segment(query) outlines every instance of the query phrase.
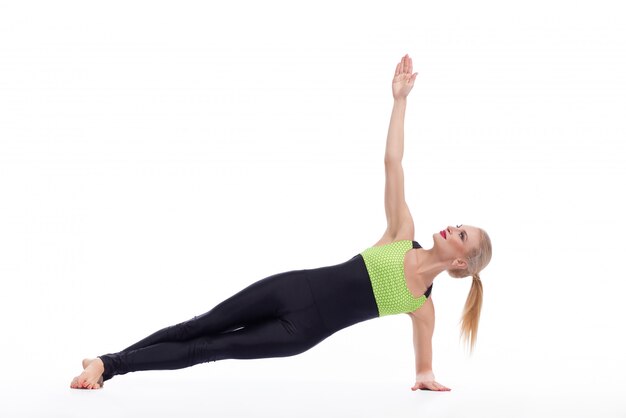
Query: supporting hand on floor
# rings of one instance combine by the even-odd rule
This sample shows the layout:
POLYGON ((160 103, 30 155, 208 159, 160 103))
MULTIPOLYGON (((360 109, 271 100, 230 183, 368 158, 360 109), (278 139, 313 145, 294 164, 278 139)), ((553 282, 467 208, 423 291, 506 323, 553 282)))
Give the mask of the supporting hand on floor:
POLYGON ((421 373, 416 375, 416 381, 415 385, 411 389, 414 391, 419 389, 423 390, 446 391, 450 391, 451 389, 444 386, 435 381, 434 374, 431 372, 421 373))

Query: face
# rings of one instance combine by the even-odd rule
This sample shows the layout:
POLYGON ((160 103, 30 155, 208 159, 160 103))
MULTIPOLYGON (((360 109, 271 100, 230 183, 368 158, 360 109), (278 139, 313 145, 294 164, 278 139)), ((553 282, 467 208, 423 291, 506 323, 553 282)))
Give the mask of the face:
MULTIPOLYGON (((466 258, 474 248, 479 247, 479 239, 480 235, 479 228, 467 225, 458 225, 454 226, 449 226, 443 230, 434 234, 434 246, 442 259, 450 261, 460 259, 466 262, 466 258)), ((454 266, 460 268, 465 268, 467 264, 454 266)))

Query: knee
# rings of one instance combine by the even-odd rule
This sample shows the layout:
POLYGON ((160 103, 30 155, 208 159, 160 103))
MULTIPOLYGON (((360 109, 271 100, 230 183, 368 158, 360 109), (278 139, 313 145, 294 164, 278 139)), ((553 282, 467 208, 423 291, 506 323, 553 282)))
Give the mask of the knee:
POLYGON ((173 334, 174 340, 178 341, 182 341, 193 338, 197 335, 197 330, 198 326, 197 321, 197 317, 182 322, 175 325, 171 327, 171 331, 173 334))
POLYGON ((197 339, 190 341, 187 352, 187 357, 190 361, 191 365, 202 363, 212 362, 217 360, 216 354, 220 350, 216 350, 215 343, 207 338, 197 338, 197 339))

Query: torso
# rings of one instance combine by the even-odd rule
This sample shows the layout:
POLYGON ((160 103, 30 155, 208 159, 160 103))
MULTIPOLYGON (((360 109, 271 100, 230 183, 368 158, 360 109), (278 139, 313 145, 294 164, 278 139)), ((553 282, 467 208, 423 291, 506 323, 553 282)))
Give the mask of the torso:
MULTIPOLYGON (((406 252, 404 258, 404 273, 406 285, 413 297, 418 298, 427 292, 427 287, 420 280, 417 273, 417 248, 412 248, 406 252)), ((389 244, 391 240, 382 240, 373 246, 377 247, 389 244)), ((401 240, 396 238, 393 242, 401 240)))

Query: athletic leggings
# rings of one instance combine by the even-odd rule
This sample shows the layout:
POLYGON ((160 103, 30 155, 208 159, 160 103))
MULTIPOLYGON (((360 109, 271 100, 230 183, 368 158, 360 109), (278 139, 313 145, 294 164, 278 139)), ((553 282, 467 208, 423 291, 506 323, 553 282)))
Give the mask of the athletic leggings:
POLYGON ((337 331, 360 322, 378 317, 379 313, 365 264, 362 255, 358 254, 346 262, 332 266, 279 273, 257 281, 220 303, 204 314, 160 330, 119 352, 98 356, 104 363, 104 380, 131 372, 149 370, 171 370, 189 367, 197 364, 226 359, 251 359, 292 356, 308 350, 337 331))

